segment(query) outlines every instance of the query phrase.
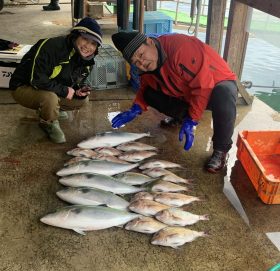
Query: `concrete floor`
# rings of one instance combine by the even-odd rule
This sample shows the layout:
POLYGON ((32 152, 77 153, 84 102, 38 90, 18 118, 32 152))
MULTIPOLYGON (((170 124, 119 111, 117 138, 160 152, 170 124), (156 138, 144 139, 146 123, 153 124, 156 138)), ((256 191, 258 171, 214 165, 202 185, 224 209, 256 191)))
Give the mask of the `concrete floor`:
MULTIPOLYGON (((210 214, 210 220, 200 222, 189 228, 209 232, 209 237, 199 239, 178 249, 165 248, 151 245, 149 236, 116 228, 93 232, 88 232, 86 236, 82 236, 72 231, 48 226, 41 223, 38 219, 49 212, 66 205, 56 197, 55 192, 61 188, 55 173, 68 158, 66 151, 75 147, 81 140, 98 132, 111 130, 109 119, 110 114, 128 108, 134 95, 130 89, 94 91, 89 104, 68 120, 60 122, 67 138, 67 143, 60 145, 52 144, 38 127, 38 120, 35 112, 14 103, 8 90, 0 90, 0 167, 1 171, 0 186, 0 270, 34 270, 38 271, 87 270, 101 271, 108 270, 140 270, 165 271, 177 270, 203 271, 208 270, 223 271, 263 271, 280 261, 280 253, 264 233, 280 231, 280 205, 264 205, 259 199, 240 163, 236 159, 236 145, 231 149, 227 170, 217 175, 208 174, 202 170, 203 163, 211 154, 210 141, 212 132, 210 112, 206 112, 196 131, 195 144, 189 152, 185 152, 182 145, 178 141, 178 128, 162 129, 158 124, 162 116, 154 110, 149 111, 121 130, 133 132, 149 132, 154 136, 141 141, 160 148, 159 157, 164 159, 183 164, 188 170, 178 172, 179 176, 194 178, 196 185, 192 194, 202 197, 205 201, 191 205, 189 209, 198 214, 210 214), (244 221, 232 205, 223 192, 224 183, 230 181, 241 202, 249 220, 249 227, 244 221)), ((31 44, 41 38, 65 33, 71 26, 70 5, 62 5, 62 10, 58 12, 42 12, 39 6, 5 8, 0 14, 0 26, 1 38, 31 44)), ((238 130, 280 130, 280 115, 255 98, 252 106, 239 106, 234 139, 236 143, 238 130)), ((105 43, 110 43, 110 35, 105 35, 105 43)), ((106 34, 109 28, 106 23, 106 34)))

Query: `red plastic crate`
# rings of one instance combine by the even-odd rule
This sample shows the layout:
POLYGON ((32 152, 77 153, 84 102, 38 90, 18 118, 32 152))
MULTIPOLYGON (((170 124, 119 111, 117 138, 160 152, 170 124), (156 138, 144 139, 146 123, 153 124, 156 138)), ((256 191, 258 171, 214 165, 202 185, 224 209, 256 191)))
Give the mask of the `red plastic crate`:
POLYGON ((280 204, 280 131, 241 131, 238 136, 237 145, 238 149, 237 156, 255 188, 259 196, 264 203, 271 204, 280 204))

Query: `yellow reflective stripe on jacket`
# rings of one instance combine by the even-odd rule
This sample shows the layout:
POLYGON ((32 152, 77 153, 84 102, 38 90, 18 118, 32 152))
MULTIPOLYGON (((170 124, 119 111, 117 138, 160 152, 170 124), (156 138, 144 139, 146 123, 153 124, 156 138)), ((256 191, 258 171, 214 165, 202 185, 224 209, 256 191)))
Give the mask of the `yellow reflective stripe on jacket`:
POLYGON ((34 58, 32 68, 31 77, 30 82, 32 86, 33 77, 34 73, 35 62, 38 55, 42 46, 46 43, 48 39, 45 39, 41 44, 38 49, 34 58))
POLYGON ((55 66, 51 75, 49 78, 50 79, 52 79, 56 77, 57 75, 58 77, 58 75, 61 71, 62 70, 62 66, 60 64, 59 66, 55 66))
POLYGON ((60 64, 60 65, 54 67, 53 71, 50 77, 49 78, 49 79, 53 79, 57 76, 58 76, 62 69, 62 65, 61 64, 67 64, 68 64, 71 58, 75 53, 75 49, 73 48, 71 52, 70 51, 69 59, 68 61, 62 62, 60 64))

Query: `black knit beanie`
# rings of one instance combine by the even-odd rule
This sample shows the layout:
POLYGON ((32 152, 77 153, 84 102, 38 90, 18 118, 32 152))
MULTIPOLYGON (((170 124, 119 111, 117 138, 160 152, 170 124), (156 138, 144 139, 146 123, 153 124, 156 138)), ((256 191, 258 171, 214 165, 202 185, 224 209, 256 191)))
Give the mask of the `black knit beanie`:
POLYGON ((73 33, 77 33, 91 40, 92 40, 96 41, 99 46, 102 44, 102 34, 101 29, 98 23, 93 19, 89 17, 85 17, 75 26, 72 28, 71 32, 73 33))
POLYGON ((146 35, 137 31, 133 31, 135 32, 122 32, 116 33, 112 35, 112 40, 117 49, 122 52, 124 58, 129 62, 135 51, 146 41, 147 37, 146 35))

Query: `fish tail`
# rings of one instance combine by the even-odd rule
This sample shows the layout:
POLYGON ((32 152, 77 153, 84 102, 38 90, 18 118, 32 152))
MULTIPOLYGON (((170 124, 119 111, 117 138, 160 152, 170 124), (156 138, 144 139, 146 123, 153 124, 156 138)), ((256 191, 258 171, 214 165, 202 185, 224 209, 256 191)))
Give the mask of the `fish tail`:
POLYGON ((206 231, 202 232, 199 233, 201 233, 201 237, 207 237, 211 235, 209 232, 210 231, 206 231))
POLYGON ((197 197, 196 201, 200 201, 204 202, 208 200, 207 199, 205 196, 201 196, 197 197))
POLYGON ((194 179, 185 179, 185 184, 193 184, 194 183, 194 179))
POLYGON ((206 215, 202 215, 200 216, 200 220, 209 220, 209 216, 207 213, 206 215))

